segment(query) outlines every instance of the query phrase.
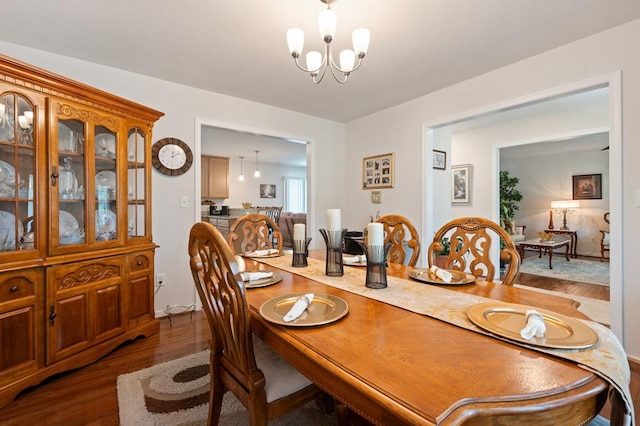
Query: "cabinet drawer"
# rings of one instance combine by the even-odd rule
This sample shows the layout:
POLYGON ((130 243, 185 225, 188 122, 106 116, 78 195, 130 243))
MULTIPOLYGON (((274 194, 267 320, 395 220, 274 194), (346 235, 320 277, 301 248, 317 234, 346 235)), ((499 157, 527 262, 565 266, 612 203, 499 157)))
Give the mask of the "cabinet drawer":
POLYGON ((35 296, 36 282, 36 277, 28 274, 21 273, 8 274, 0 275, 0 304, 21 299, 27 297, 31 297, 35 296))
POLYGON ((140 254, 135 256, 130 260, 129 265, 129 272, 133 272, 150 269, 151 263, 150 259, 144 255, 140 254))

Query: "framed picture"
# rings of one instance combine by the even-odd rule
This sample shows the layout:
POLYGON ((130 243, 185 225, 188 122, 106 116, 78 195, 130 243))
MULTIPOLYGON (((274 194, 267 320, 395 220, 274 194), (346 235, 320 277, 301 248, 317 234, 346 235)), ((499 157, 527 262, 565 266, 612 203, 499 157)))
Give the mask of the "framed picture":
POLYGON ((451 166, 451 174, 452 178, 451 187, 451 204, 470 204, 471 200, 470 184, 471 180, 471 164, 466 164, 464 165, 459 165, 451 166))
POLYGON ((381 203, 382 200, 381 199, 382 196, 381 191, 372 191, 371 194, 371 202, 374 203, 381 203))
POLYGON ((572 175, 573 183, 573 200, 598 199, 602 199, 602 174, 590 174, 586 175, 572 175))
POLYGON ((394 188, 394 154, 391 153, 381 155, 363 158, 363 189, 394 188))
POLYGON ((445 170, 446 170, 446 152, 437 150, 433 150, 433 163, 432 165, 434 169, 445 170))
POLYGON ((275 198, 276 196, 276 185, 274 184, 260 184, 260 198, 275 198))

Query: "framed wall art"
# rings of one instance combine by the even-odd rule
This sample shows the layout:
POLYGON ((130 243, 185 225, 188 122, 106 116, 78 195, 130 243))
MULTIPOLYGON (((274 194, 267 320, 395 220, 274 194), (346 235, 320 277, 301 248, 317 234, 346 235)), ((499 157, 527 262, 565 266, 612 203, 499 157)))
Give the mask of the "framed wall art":
POLYGON ((432 162, 433 169, 446 170, 446 152, 437 150, 433 150, 433 164, 432 162))
POLYGON ((391 153, 381 155, 368 157, 363 158, 363 189, 394 188, 394 154, 391 153))
POLYGON ((382 196, 381 191, 376 190, 371 192, 371 202, 377 204, 382 202, 382 196))
POLYGON ((260 184, 260 198, 275 198, 276 196, 276 185, 274 184, 260 184))
POLYGON ((602 174, 589 174, 585 175, 572 175, 573 183, 573 200, 602 199, 602 174))
POLYGON ((451 174, 452 178, 451 187, 451 204, 470 204, 471 200, 471 164, 466 164, 464 165, 459 165, 451 166, 451 174))

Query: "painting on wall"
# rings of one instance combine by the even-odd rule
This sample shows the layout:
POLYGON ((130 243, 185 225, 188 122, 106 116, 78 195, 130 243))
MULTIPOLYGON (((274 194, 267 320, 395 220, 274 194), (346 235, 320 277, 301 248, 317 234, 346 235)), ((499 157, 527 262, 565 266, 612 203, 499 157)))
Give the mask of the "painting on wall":
POLYGON ((602 174, 588 174, 586 175, 573 175, 573 200, 602 199, 602 174))
POLYGON ((471 178, 471 164, 466 164, 464 165, 459 165, 451 166, 452 173, 451 192, 451 204, 470 204, 471 200, 470 186, 471 178))
POLYGON ((363 189, 394 188, 394 154, 391 153, 381 155, 368 157, 363 158, 363 189))
POLYGON ((275 198, 276 196, 276 185, 274 184, 260 184, 260 198, 275 198))
POLYGON ((434 169, 445 170, 446 170, 446 152, 437 150, 433 150, 433 161, 432 165, 434 169))

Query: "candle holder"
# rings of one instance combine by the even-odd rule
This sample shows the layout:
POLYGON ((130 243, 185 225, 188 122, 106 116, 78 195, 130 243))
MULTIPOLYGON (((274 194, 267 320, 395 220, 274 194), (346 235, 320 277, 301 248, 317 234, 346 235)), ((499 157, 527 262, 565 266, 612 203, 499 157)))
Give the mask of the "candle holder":
POLYGON ((293 240, 293 246, 292 267, 304 267, 308 266, 307 258, 308 256, 308 247, 312 238, 307 236, 306 240, 293 240))
POLYGON ((321 229, 319 230, 325 240, 326 246, 326 263, 325 274, 328 276, 342 276, 344 272, 342 253, 343 242, 347 229, 345 228, 341 230, 329 230, 321 229))
POLYGON ((365 283, 366 287, 374 289, 381 289, 387 287, 386 262, 386 259, 392 245, 390 242, 385 245, 369 245, 360 243, 366 256, 367 260, 366 274, 365 283))

